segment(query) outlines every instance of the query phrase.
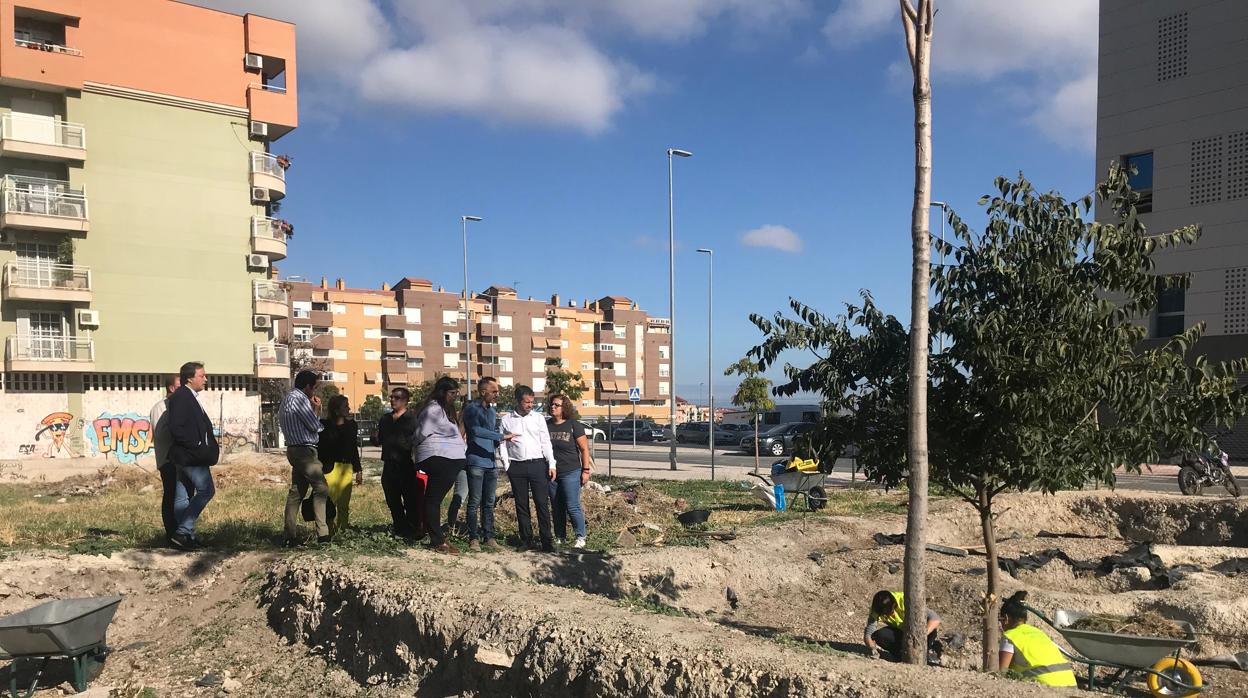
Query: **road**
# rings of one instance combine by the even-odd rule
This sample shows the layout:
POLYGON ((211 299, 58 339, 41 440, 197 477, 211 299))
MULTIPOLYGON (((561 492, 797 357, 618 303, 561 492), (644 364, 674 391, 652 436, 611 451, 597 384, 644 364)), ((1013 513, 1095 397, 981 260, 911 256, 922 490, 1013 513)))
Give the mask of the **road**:
MULTIPOLYGON (((599 441, 594 446, 595 467, 598 473, 625 477, 671 479, 711 479, 710 456, 705 446, 678 444, 678 470, 674 472, 669 469, 669 446, 665 444, 639 444, 634 448, 631 443, 611 442, 599 441)), ((1139 475, 1119 473, 1116 490, 1178 494, 1176 465, 1155 465, 1147 468, 1139 475)), ((745 481, 752 479, 749 474, 754 471, 754 456, 720 447, 715 450, 715 478, 745 481)), ((862 475, 854 473, 854 462, 848 459, 841 459, 835 464, 829 483, 832 487, 853 485, 862 482, 862 475)), ((766 474, 777 457, 762 454, 759 458, 759 472, 766 474)), ((1248 487, 1248 466, 1232 466, 1242 486, 1248 487)), ((380 458, 379 448, 365 446, 361 454, 366 458, 380 458)), ((1221 489, 1209 491, 1212 496, 1224 494, 1221 489)))

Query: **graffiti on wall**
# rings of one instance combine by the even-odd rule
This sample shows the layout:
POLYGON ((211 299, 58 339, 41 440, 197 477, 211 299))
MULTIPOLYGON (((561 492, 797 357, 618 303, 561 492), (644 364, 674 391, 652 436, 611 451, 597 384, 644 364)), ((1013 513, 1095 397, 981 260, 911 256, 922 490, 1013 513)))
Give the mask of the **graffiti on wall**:
POLYGON ((45 441, 45 447, 42 454, 44 458, 59 458, 76 457, 67 441, 67 434, 74 419, 72 414, 58 411, 46 415, 40 422, 34 437, 36 444, 24 444, 19 446, 19 453, 27 455, 33 455, 38 447, 40 441, 45 441))
POLYGON ((148 416, 132 412, 121 414, 113 414, 105 412, 93 421, 86 433, 88 442, 96 455, 115 458, 119 463, 132 463, 150 452, 154 447, 154 434, 148 416))

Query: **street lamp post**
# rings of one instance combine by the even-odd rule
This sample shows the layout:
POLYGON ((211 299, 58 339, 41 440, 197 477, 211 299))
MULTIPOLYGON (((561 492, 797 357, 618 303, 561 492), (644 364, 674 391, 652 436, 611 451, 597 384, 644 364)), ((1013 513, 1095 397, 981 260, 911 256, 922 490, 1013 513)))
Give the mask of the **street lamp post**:
MULTIPOLYGON (((942 211, 940 240, 942 244, 939 253, 939 264, 943 269, 944 263, 945 226, 948 212, 948 205, 942 201, 933 201, 928 204, 932 207, 939 207, 942 211)), ((944 349, 943 333, 937 333, 938 351, 942 354, 944 349)))
POLYGON ((708 448, 710 456, 711 480, 715 481, 715 450, 714 446, 715 432, 712 361, 713 333, 712 315, 713 307, 713 250, 709 248, 699 248, 696 252, 706 254, 708 259, 708 330, 707 353, 708 414, 708 448))
POLYGON ((669 346, 669 384, 670 428, 673 435, 670 441, 669 463, 671 471, 677 470, 677 460, 675 435, 677 415, 676 408, 676 400, 677 394, 675 369, 676 357, 674 337, 675 322, 674 299, 674 234, 673 157, 692 157, 692 152, 669 147, 667 151, 669 182, 669 346))
POLYGON ((468 221, 477 222, 483 221, 482 217, 470 215, 461 215, 463 230, 463 263, 464 281, 462 299, 462 310, 464 318, 465 364, 465 394, 470 396, 472 388, 471 337, 469 326, 468 291, 468 259, 467 226, 468 221))

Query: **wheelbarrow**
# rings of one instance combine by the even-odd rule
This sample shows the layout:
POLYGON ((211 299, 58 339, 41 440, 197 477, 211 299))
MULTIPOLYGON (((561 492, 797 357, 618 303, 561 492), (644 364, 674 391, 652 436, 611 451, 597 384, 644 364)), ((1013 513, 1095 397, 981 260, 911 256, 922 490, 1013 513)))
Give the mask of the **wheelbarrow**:
POLYGON ((825 488, 826 474, 818 471, 806 472, 795 470, 788 470, 783 472, 775 473, 769 477, 758 473, 746 473, 764 482, 768 491, 773 490, 776 485, 781 485, 787 498, 792 497, 792 504, 796 505, 799 498, 804 498, 807 508, 811 511, 817 511, 825 506, 828 499, 825 488))
POLYGON ((30 698, 38 688, 38 682, 51 659, 69 659, 73 668, 73 686, 79 693, 86 690, 90 671, 102 661, 109 651, 105 643, 107 630, 121 601, 122 596, 110 596, 50 601, 0 619, 0 659, 11 660, 9 690, 10 698, 30 698), (42 659, 29 687, 20 692, 18 685, 18 670, 24 663, 42 659))
POLYGON ((1181 652, 1194 644, 1196 640, 1194 628, 1186 621, 1173 621, 1186 632, 1185 638, 1166 638, 1076 629, 1069 626, 1090 614, 1080 611, 1059 609, 1051 620, 1039 611, 1024 604, 1025 608, 1059 633, 1075 651, 1069 652, 1059 646, 1063 653, 1074 662, 1088 665, 1087 689, 1092 690, 1102 689, 1119 692, 1131 683, 1143 680, 1154 697, 1189 697, 1199 693, 1205 688, 1200 673, 1194 665, 1181 657, 1181 652), (1097 668, 1112 670, 1107 677, 1097 678, 1097 668))

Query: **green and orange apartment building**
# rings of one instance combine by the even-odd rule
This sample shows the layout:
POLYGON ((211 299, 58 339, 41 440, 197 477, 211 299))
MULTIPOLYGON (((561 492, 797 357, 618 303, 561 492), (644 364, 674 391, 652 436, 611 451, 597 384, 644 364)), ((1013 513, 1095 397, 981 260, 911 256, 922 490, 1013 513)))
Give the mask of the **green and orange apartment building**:
POLYGON ((151 430, 145 415, 162 394, 162 377, 190 359, 205 362, 211 380, 201 400, 230 449, 259 443, 260 378, 289 378, 288 348, 274 341, 273 324, 290 313, 285 287, 269 279, 272 264, 286 256, 289 226, 275 215, 274 205, 285 196, 287 159, 272 152, 274 143, 297 126, 295 27, 290 23, 251 14, 240 16, 171 0, 0 0, 0 331, 6 347, 0 381, 0 459, 101 456, 129 463, 151 452, 151 430))

